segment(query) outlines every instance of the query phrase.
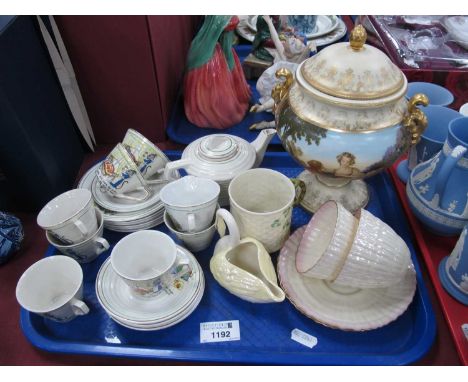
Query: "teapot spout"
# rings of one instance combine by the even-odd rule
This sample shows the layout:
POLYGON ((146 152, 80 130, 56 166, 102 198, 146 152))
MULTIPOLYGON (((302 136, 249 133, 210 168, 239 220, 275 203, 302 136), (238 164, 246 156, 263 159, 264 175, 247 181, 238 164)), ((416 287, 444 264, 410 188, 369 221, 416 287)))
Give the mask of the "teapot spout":
POLYGON ((276 133, 276 129, 266 129, 261 131, 257 137, 251 144, 254 148, 256 153, 256 159, 253 167, 255 168, 259 166, 261 163, 268 145, 276 133))

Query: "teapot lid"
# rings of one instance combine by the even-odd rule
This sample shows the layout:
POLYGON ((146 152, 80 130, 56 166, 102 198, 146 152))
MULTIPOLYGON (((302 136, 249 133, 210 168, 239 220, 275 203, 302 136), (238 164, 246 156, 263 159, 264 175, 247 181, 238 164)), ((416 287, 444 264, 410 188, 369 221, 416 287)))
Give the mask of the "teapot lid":
POLYGON ((206 177, 217 181, 230 180, 239 173, 253 167, 256 159, 256 153, 254 148, 248 142, 241 138, 227 134, 213 134, 198 139, 188 145, 182 154, 182 158, 190 160, 190 164, 186 169, 189 174, 197 176, 206 177))
POLYGON ((367 34, 363 26, 358 24, 352 31, 350 35, 350 42, 337 43, 329 46, 314 56, 306 60, 301 68, 301 73, 307 84, 326 95, 353 100, 372 100, 387 97, 400 92, 406 83, 403 73, 382 51, 365 43, 367 34))

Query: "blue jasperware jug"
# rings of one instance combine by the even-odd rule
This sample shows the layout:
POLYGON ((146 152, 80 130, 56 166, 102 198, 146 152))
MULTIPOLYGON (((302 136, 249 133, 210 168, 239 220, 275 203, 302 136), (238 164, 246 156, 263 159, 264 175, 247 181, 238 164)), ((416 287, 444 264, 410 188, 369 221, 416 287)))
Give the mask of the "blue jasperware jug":
POLYGON ((406 189, 411 209, 418 219, 430 230, 440 235, 449 236, 460 234, 464 227, 468 222, 468 117, 462 117, 451 121, 447 138, 441 151, 433 158, 416 166, 412 171, 406 189))

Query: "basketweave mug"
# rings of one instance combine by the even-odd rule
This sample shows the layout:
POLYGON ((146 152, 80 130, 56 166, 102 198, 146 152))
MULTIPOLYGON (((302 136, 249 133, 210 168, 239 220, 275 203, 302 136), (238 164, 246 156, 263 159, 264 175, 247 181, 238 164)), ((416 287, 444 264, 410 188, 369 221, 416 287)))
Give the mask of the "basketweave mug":
POLYGON ((165 154, 155 145, 140 133, 137 131, 129 128, 123 140, 122 144, 136 164, 141 174, 148 184, 152 184, 167 183, 168 181, 164 176, 164 169, 169 160, 165 154), (154 177, 159 179, 150 180, 154 177))
POLYGON ((50 256, 38 261, 28 268, 19 279, 16 289, 16 297, 20 305, 27 310, 57 322, 67 322, 78 316, 89 313, 89 308, 83 301, 83 273, 80 265, 70 257, 60 255, 56 256, 50 256))
POLYGON ((92 195, 89 190, 80 188, 64 192, 47 203, 39 213, 37 218, 37 222, 39 226, 50 233, 50 235, 63 244, 70 245, 84 241, 96 232, 98 228, 98 223, 94 207, 92 195))
POLYGON ((254 238, 261 242, 270 254, 280 249, 289 236, 290 230, 293 206, 301 201, 305 193, 305 185, 302 181, 295 179, 290 179, 277 171, 264 168, 255 168, 247 171, 235 177, 231 182, 228 190, 230 201, 230 211, 239 226, 241 238, 248 237, 254 238))
POLYGON ((96 171, 96 175, 99 181, 101 191, 110 193, 113 197, 137 201, 141 201, 146 199, 150 194, 147 188, 147 183, 142 176, 136 164, 122 144, 118 143, 115 147, 101 164, 96 171))

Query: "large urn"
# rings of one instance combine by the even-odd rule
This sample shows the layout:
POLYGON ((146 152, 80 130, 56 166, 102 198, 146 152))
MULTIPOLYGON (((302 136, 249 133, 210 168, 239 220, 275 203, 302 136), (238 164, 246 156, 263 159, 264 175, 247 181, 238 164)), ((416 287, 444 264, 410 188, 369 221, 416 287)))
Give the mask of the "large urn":
POLYGON ((416 106, 428 104, 428 98, 422 94, 415 95, 410 100, 406 100, 407 81, 401 70, 381 51, 365 43, 367 33, 360 24, 351 31, 350 41, 331 45, 299 65, 294 76, 288 69, 279 69, 275 76, 284 80, 273 89, 272 95, 275 101, 275 116, 277 132, 285 148, 306 170, 299 176, 307 185, 306 195, 301 205, 313 213, 326 201, 333 200, 340 202, 350 211, 354 211, 366 205, 369 197, 367 187, 362 178, 369 177, 390 166, 413 144, 417 143, 427 124, 426 115, 416 106))

